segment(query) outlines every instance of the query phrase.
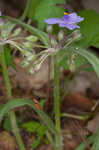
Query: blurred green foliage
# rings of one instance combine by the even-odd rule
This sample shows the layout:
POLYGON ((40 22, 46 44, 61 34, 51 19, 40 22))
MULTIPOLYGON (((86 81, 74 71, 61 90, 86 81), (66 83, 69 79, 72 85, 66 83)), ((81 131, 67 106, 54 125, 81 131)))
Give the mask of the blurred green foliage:
POLYGON ((32 121, 25 123, 21 126, 26 129, 26 131, 30 132, 31 133, 37 133, 37 138, 36 138, 34 142, 33 140, 33 146, 32 144, 33 148, 37 148, 39 145, 41 141, 46 133, 47 129, 45 125, 41 125, 39 122, 35 121, 32 121))
POLYGON ((46 23, 44 21, 49 18, 56 17, 62 17, 64 13, 64 9, 57 6, 57 4, 62 3, 60 4, 65 4, 66 0, 60 0, 62 1, 56 0, 49 0, 51 1, 47 0, 34 0, 31 2, 31 6, 29 12, 29 16, 32 20, 36 20, 38 23, 38 27, 39 29, 43 29, 46 25, 46 23))
POLYGON ((99 48, 99 14, 97 13, 93 10, 85 10, 83 11, 82 11, 78 14, 83 17, 84 17, 84 21, 80 23, 80 31, 82 34, 82 39, 76 44, 79 44, 81 46, 89 48, 87 47, 92 46, 99 48))

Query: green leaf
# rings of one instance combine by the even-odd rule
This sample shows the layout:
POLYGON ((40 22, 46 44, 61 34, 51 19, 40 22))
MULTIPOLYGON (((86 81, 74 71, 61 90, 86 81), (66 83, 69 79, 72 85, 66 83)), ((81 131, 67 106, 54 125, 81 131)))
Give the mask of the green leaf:
MULTIPOLYGON (((86 143, 87 141, 89 145, 90 144, 94 143, 96 138, 96 134, 93 134, 87 138, 86 141, 86 143)), ((85 150, 87 146, 87 145, 84 141, 83 144, 82 142, 78 148, 75 149, 78 150, 85 150)))
POLYGON ((12 17, 7 16, 4 16, 0 17, 1 18, 6 18, 17 24, 21 25, 23 27, 27 30, 34 35, 38 36, 43 43, 47 46, 49 46, 49 39, 48 35, 44 32, 40 30, 39 30, 34 27, 30 25, 26 24, 23 22, 17 19, 12 18, 12 17))
POLYGON ((40 127, 41 126, 39 122, 35 121, 30 121, 25 123, 21 126, 24 128, 29 132, 35 133, 33 132, 38 132, 38 130, 40 127))
POLYGON ((97 48, 99 48, 99 32, 97 32, 93 39, 92 44, 91 45, 97 48))
POLYGON ((75 67, 77 68, 83 65, 88 64, 88 60, 81 56, 81 55, 77 55, 79 56, 76 56, 75 61, 75 67))
POLYGON ((35 142, 34 140, 32 147, 35 148, 38 146, 46 133, 47 129, 44 125, 40 125, 40 127, 39 127, 37 132, 38 136, 38 138, 37 138, 35 142))
POLYGON ((94 141, 93 147, 92 145, 92 150, 99 150, 99 129, 96 133, 96 137, 93 139, 96 139, 92 141, 94 141))
POLYGON ((79 15, 83 17, 84 17, 84 22, 83 20, 80 24, 80 30, 82 34, 82 38, 83 37, 78 43, 79 45, 85 47, 92 46, 99 47, 99 14, 97 13, 93 10, 85 10, 79 13, 79 15))
MULTIPOLYGON (((88 64, 88 60, 83 57, 79 55, 77 55, 76 57, 75 55, 74 66, 75 64, 75 69, 76 69, 84 65, 88 64)), ((61 60, 60 64, 64 69, 69 69, 68 59, 69 59, 67 55, 66 57, 64 57, 62 61, 61 60)))
POLYGON ((31 3, 28 14, 28 17, 33 20, 34 20, 35 12, 36 8, 40 3, 41 0, 32 0, 31 3))
POLYGON ((75 53, 77 53, 87 59, 88 61, 93 67, 99 78, 99 68, 98 70, 99 66, 99 60, 95 55, 88 51, 80 48, 79 50, 74 50, 75 53))
POLYGON ((4 129, 10 132, 11 132, 12 128, 11 129, 11 124, 9 115, 6 115, 8 116, 4 118, 3 127, 4 129))
POLYGON ((42 139, 43 139, 44 135, 43 133, 42 135, 37 138, 33 143, 32 145, 33 149, 36 149, 39 145, 40 144, 42 139))
POLYGON ((37 133, 38 137, 34 142, 33 140, 33 145, 32 146, 33 148, 37 148, 43 138, 46 133, 47 129, 46 126, 40 124, 39 122, 35 121, 32 121, 25 123, 21 126, 24 127, 28 132, 37 133))
POLYGON ((56 0, 42 0, 38 3, 40 4, 36 7, 35 12, 35 14, 34 19, 37 20, 38 24, 38 26, 41 30, 42 29, 45 27, 46 23, 44 21, 49 18, 56 17, 60 18, 61 17, 64 15, 64 9, 57 6, 56 4, 63 3, 61 4, 65 4, 66 0, 60 0, 62 1, 56 0))
POLYGON ((99 78, 99 59, 92 53, 83 48, 75 46, 71 47, 72 46, 65 48, 64 51, 67 52, 68 51, 69 52, 73 52, 82 56, 86 59, 88 60, 88 61, 93 67, 99 78))
MULTIPOLYGON (((8 130, 6 131, 10 132, 12 131, 12 127, 10 118, 9 113, 5 118, 4 116, 3 125, 4 130, 8 130)), ((19 127, 22 123, 22 120, 16 116, 16 121, 19 127)))
POLYGON ((12 55, 11 54, 10 47, 8 45, 4 45, 4 54, 6 62, 6 64, 10 66, 15 70, 16 70, 16 68, 14 64, 12 55))
POLYGON ((46 115, 43 111, 39 110, 35 107, 35 103, 27 99, 16 99, 9 101, 4 107, 4 108, 0 110, 0 121, 3 119, 4 115, 10 111, 12 109, 26 105, 27 105, 33 108, 35 112, 39 115, 41 119, 45 124, 49 130, 55 134, 57 134, 57 132, 54 125, 52 121, 49 117, 49 116, 46 115))

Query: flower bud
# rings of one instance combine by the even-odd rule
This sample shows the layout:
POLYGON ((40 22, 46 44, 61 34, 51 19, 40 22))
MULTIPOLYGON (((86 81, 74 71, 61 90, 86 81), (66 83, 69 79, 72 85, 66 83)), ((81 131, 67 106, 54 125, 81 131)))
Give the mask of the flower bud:
POLYGON ((51 44, 53 48, 55 47, 57 43, 56 39, 52 36, 51 39, 51 44))
POLYGON ((27 56, 27 61, 30 62, 34 60, 35 59, 35 55, 32 54, 32 56, 31 54, 28 58, 27 56))
POLYGON ((71 54, 68 61, 70 71, 73 72, 75 71, 75 54, 71 54))
POLYGON ((2 30, 1 32, 1 36, 3 39, 7 37, 8 35, 8 34, 7 30, 2 30))
POLYGON ((23 60, 21 64, 22 67, 27 67, 29 64, 29 62, 25 60, 23 60))
POLYGON ((32 74, 36 73, 34 72, 34 68, 32 66, 29 70, 30 75, 31 74, 32 74))
POLYGON ((18 36, 20 34, 21 30, 21 28, 16 28, 18 29, 14 30, 14 33, 11 35, 15 36, 18 36))
POLYGON ((80 30, 74 30, 76 31, 72 32, 72 35, 71 33, 73 40, 77 41, 80 40, 81 36, 82 36, 80 32, 80 30))
POLYGON ((41 64, 43 63, 41 63, 37 64, 34 68, 34 72, 38 72, 41 67, 41 64))
POLYGON ((34 73, 38 72, 41 66, 40 64, 39 64, 35 66, 30 68, 29 71, 30 74, 34 74, 34 73))
POLYGON ((28 41, 23 43, 25 48, 30 48, 30 50, 33 46, 33 43, 28 41))
POLYGON ((32 55, 34 53, 30 52, 32 51, 24 50, 22 53, 24 57, 28 57, 32 55))
POLYGON ((58 40, 61 41, 64 37, 64 33, 61 29, 61 31, 59 31, 58 36, 58 40))
POLYGON ((47 25, 46 31, 49 33, 52 33, 53 29, 52 25, 47 25))
POLYGON ((26 40, 27 40, 31 42, 36 42, 38 38, 35 36, 31 35, 27 37, 26 40))

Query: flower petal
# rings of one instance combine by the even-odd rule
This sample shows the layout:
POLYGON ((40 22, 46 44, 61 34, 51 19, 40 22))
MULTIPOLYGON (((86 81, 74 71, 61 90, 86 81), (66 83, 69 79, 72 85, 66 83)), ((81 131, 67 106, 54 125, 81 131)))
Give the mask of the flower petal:
POLYGON ((77 23, 83 21, 85 19, 82 17, 76 15, 78 14, 74 13, 71 13, 70 16, 69 21, 72 23, 77 23))
POLYGON ((63 19, 55 18, 50 18, 44 21, 48 24, 59 24, 63 22, 63 19))
POLYGON ((69 29, 70 30, 74 30, 75 28, 79 28, 81 27, 75 24, 59 24, 60 27, 65 27, 69 29))
POLYGON ((68 21, 70 18, 70 16, 68 15, 64 15, 64 18, 63 16, 64 21, 68 21))
POLYGON ((71 17, 75 19, 79 16, 76 15, 78 14, 74 12, 75 13, 71 13, 70 16, 71 17))

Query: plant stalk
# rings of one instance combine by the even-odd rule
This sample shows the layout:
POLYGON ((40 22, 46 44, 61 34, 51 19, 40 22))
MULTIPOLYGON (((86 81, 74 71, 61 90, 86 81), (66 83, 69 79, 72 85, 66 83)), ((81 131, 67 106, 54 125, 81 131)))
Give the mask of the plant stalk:
MULTIPOLYGON (((8 100, 11 100, 12 98, 12 94, 10 81, 8 75, 6 62, 4 52, 4 46, 1 50, 0 55, 0 59, 2 67, 2 70, 5 81, 6 86, 8 95, 8 100)), ((18 126, 17 128, 16 118, 15 114, 13 110, 11 110, 10 113, 10 118, 13 132, 15 136, 17 141, 20 148, 20 150, 25 150, 25 148, 20 136, 18 126)))
POLYGON ((59 66, 57 53, 54 57, 54 105, 55 119, 57 134, 56 136, 55 134, 56 146, 56 150, 62 150, 62 137, 61 132, 60 117, 60 99, 59 84, 59 66))
POLYGON ((31 0, 27 0, 26 6, 22 15, 19 19, 22 21, 26 18, 31 4, 31 0))

